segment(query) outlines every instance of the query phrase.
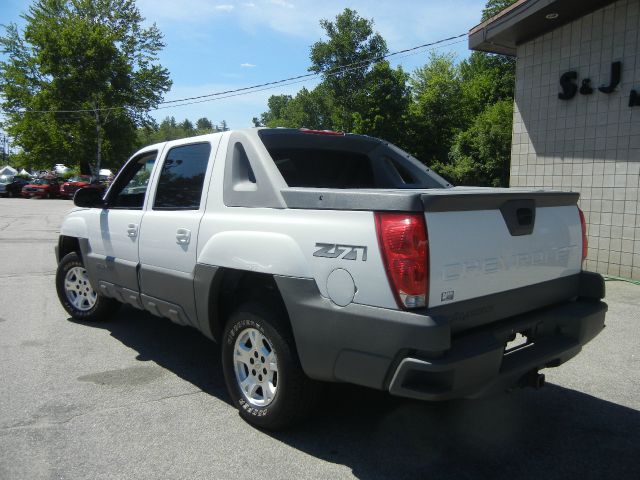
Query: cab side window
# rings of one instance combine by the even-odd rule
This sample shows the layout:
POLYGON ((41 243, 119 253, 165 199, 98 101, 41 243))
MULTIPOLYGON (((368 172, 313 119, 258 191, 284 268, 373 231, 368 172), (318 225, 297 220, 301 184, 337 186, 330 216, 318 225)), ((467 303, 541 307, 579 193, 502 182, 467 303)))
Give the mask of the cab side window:
POLYGON ((157 152, 146 152, 136 159, 130 162, 119 176, 110 193, 108 201, 110 208, 131 209, 142 209, 152 169, 157 156, 157 152))
POLYGON ((168 152, 161 170, 153 206, 153 210, 198 210, 200 207, 204 183, 204 179, 212 146, 208 143, 199 143, 174 147, 168 152))

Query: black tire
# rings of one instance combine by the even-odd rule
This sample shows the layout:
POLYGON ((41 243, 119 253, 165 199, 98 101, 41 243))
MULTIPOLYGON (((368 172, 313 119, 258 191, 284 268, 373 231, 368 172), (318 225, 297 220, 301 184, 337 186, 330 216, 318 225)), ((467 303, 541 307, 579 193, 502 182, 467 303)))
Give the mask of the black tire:
POLYGON ((88 280, 80 280, 88 290, 79 293, 84 295, 88 292, 96 292, 95 302, 90 308, 77 308, 71 300, 68 294, 65 285, 65 280, 69 272, 75 268, 79 268, 86 273, 84 265, 80 256, 75 252, 71 252, 64 257, 58 265, 56 273, 56 288, 59 300, 66 311, 75 319, 85 321, 98 321, 107 319, 119 308, 120 303, 113 299, 102 296, 93 289, 88 280))
POLYGON ((257 427, 269 430, 278 430, 286 428, 303 419, 311 409, 318 385, 304 374, 299 361, 290 327, 283 308, 267 303, 248 302, 240 306, 230 317, 224 331, 222 345, 222 360, 224 376, 228 391, 234 404, 245 421, 257 427), (252 404, 242 391, 236 374, 234 349, 239 336, 250 329, 258 330, 272 347, 277 357, 277 387, 272 402, 265 406, 259 406, 252 404))

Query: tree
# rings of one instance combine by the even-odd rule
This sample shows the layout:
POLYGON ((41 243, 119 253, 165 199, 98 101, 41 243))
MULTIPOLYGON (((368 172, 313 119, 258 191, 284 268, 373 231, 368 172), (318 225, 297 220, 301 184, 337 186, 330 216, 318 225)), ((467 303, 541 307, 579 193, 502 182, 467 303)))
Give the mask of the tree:
POLYGON ((430 164, 435 161, 446 163, 451 145, 456 134, 467 125, 468 120, 464 115, 461 80, 452 54, 441 54, 431 53, 427 64, 423 67, 417 69, 412 75, 410 81, 412 87, 413 99, 411 107, 411 141, 408 146, 411 151, 426 164, 430 164))
POLYGON ((183 132, 185 135, 185 137, 192 136, 196 134, 196 131, 191 121, 187 119, 185 119, 179 126, 179 127, 183 132))
POLYGON ((166 117, 158 124, 153 120, 138 128, 137 133, 137 148, 156 143, 185 138, 190 136, 208 134, 227 130, 226 121, 222 120, 221 126, 217 127, 213 125, 210 119, 203 117, 197 120, 195 129, 192 122, 188 119, 178 123, 174 116, 166 117))
POLYGON ((459 67, 464 106, 468 110, 467 114, 473 117, 481 113, 486 106, 505 99, 513 99, 515 83, 515 59, 500 55, 489 54, 481 52, 473 52, 469 58, 461 62, 459 67))
POLYGON ((289 95, 271 95, 267 101, 268 111, 261 114, 260 118, 254 118, 253 122, 256 127, 263 126, 285 126, 280 124, 280 123, 284 117, 286 107, 293 98, 289 95))
POLYGON ((334 22, 324 19, 319 22, 329 39, 318 41, 312 46, 310 56, 312 65, 309 70, 323 75, 323 81, 329 89, 334 106, 333 124, 335 128, 346 131, 351 131, 353 126, 353 117, 352 113, 358 111, 357 94, 365 88, 366 76, 374 62, 381 59, 388 51, 386 43, 380 34, 373 31, 373 21, 359 17, 356 11, 346 8, 341 14, 337 15, 334 22))
POLYGON ((433 165, 435 169, 454 182, 466 185, 472 185, 502 187, 508 186, 512 127, 513 103, 511 99, 505 99, 488 106, 481 114, 476 117, 471 127, 457 135, 450 152, 450 163, 433 165))
POLYGON ((382 136, 397 143, 405 133, 409 99, 406 73, 400 68, 394 69, 383 59, 387 51, 386 43, 379 33, 373 31, 373 22, 362 18, 354 10, 346 9, 334 21, 324 20, 320 22, 326 33, 328 39, 315 42, 310 51, 311 66, 309 70, 322 74, 323 78, 320 84, 312 90, 303 88, 293 97, 289 95, 277 95, 269 98, 268 111, 252 121, 257 126, 322 129, 328 129, 382 136))
POLYGON ((202 117, 197 120, 196 125, 197 130, 201 132, 207 131, 211 131, 213 130, 213 126, 211 121, 207 118, 206 117, 202 117))
POLYGON ((501 11, 514 3, 517 0, 488 0, 482 13, 481 21, 483 22, 495 16, 501 11))
MULTIPOLYGON (((458 63, 452 54, 431 54, 427 64, 408 75, 401 68, 393 69, 384 59, 387 49, 384 39, 373 31, 373 21, 361 18, 354 10, 346 9, 333 21, 321 20, 327 39, 316 42, 311 49, 312 71, 322 74, 323 80, 314 90, 301 89, 296 95, 277 95, 269 98, 267 111, 253 121, 256 126, 328 129, 350 131, 384 138, 400 146, 455 182, 486 185, 508 185, 508 180, 513 96, 515 80, 515 62, 511 58, 478 52, 473 52, 468 59, 458 63)), ((515 0, 489 0, 483 13, 483 21, 511 4, 515 0)))
POLYGON ((22 17, 27 22, 22 33, 15 24, 8 24, 0 43, 7 60, 0 62, 0 91, 3 97, 1 106, 6 118, 5 127, 32 166, 49 168, 60 160, 72 164, 87 164, 95 176, 104 163, 112 165, 127 157, 136 143, 136 127, 149 121, 148 110, 158 105, 171 85, 168 71, 157 62, 157 55, 163 47, 162 36, 155 24, 145 29, 142 25, 143 19, 133 0, 36 0, 22 17))
MULTIPOLYGON (((470 120, 470 124, 456 136, 450 150, 447 162, 439 162, 433 167, 453 182, 469 185, 498 186, 508 186, 509 180, 513 104, 515 81, 515 59, 510 57, 479 52, 473 52, 468 60, 461 62, 459 66, 462 90, 464 114, 470 120)), ((489 0, 483 12, 482 21, 489 19, 516 1, 514 0, 489 0)))
POLYGON ((288 95, 271 96, 268 102, 270 110, 262 114, 260 120, 253 120, 258 122, 257 126, 319 129, 330 129, 332 112, 330 104, 330 97, 326 87, 322 84, 310 91, 303 87, 293 98, 288 95))
POLYGON ((402 144, 406 142, 406 136, 408 125, 408 111, 410 100, 408 80, 409 76, 401 68, 392 69, 387 61, 382 61, 374 65, 371 71, 365 76, 365 84, 357 97, 358 111, 353 114, 354 125, 353 132, 360 133, 383 138, 394 143, 402 144))

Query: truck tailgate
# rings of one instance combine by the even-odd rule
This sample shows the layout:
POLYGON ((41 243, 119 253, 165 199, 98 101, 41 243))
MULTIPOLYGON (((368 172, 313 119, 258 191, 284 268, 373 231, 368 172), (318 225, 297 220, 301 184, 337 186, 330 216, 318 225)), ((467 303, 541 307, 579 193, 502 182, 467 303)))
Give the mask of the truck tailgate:
MULTIPOLYGON (((526 287, 578 274, 581 270, 582 258, 582 230, 577 205, 578 194, 561 192, 542 192, 508 189, 495 189, 456 188, 422 195, 428 233, 430 264, 429 308, 485 297, 504 292, 518 290, 521 296, 526 294, 526 287)), ((565 300, 575 294, 575 289, 569 288, 564 294, 565 300)), ((563 299, 563 292, 554 292, 553 300, 563 299)), ((539 306, 545 306, 545 300, 541 296, 539 306)))

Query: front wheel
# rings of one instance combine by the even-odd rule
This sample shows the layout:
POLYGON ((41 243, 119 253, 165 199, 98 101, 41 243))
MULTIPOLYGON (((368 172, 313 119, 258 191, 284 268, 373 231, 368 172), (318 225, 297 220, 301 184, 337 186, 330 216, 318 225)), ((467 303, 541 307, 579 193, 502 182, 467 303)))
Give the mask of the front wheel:
POLYGON ((232 314, 226 326, 223 338, 222 353, 223 370, 227 388, 234 404, 239 410, 241 417, 254 426, 271 430, 281 429, 291 425, 305 416, 312 405, 315 382, 311 381, 303 372, 296 352, 292 334, 284 313, 281 308, 251 302, 243 305, 232 314))
POLYGON ((56 288, 59 300, 67 312, 75 319, 86 321, 96 321, 106 319, 113 314, 120 304, 116 300, 105 297, 96 292, 91 284, 81 258, 75 251, 66 255, 59 263, 56 274, 56 288))

